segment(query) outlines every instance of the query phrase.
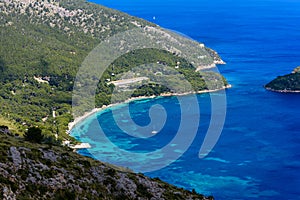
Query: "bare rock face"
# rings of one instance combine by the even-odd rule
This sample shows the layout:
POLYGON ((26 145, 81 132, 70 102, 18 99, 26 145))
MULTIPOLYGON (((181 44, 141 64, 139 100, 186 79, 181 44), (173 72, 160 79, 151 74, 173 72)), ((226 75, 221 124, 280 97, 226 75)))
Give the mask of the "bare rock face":
POLYGON ((298 67, 294 69, 292 73, 300 73, 300 66, 298 66, 298 67))
POLYGON ((11 159, 12 157, 14 169, 16 171, 21 168, 22 161, 20 152, 18 150, 16 147, 10 147, 11 159))
POLYGON ((11 189, 5 186, 4 186, 2 190, 3 194, 3 199, 8 200, 15 200, 16 199, 16 195, 13 193, 11 189))

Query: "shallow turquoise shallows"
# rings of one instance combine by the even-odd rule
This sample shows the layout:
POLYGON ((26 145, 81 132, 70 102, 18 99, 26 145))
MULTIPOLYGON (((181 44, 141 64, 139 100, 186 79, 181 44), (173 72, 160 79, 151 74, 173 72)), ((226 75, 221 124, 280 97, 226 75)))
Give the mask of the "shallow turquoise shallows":
MULTIPOLYGON (((217 144, 211 153, 203 159, 199 159, 198 154, 210 121, 210 96, 206 94, 197 95, 201 113, 198 132, 192 144, 185 153, 177 151, 178 154, 184 153, 179 159, 166 167, 146 174, 152 177, 158 177, 165 181, 187 189, 194 189, 198 192, 207 195, 212 195, 217 199, 300 199, 300 94, 291 94, 273 93, 264 89, 263 85, 280 75, 288 74, 296 67, 300 65, 300 1, 296 0, 196 0, 174 0, 170 1, 148 0, 141 1, 135 0, 97 0, 96 2, 154 22, 163 27, 183 33, 217 51, 228 65, 217 66, 233 87, 227 90, 227 116, 222 134, 217 144)), ((140 126, 144 126, 150 123, 148 111, 152 105, 161 104, 165 109, 168 116, 165 127, 151 138, 137 138, 126 135, 118 128, 112 116, 113 109, 116 117, 127 123, 126 119, 122 119, 122 113, 125 109, 124 105, 118 106, 101 112, 88 118, 72 131, 72 135, 82 141, 91 143, 92 149, 78 152, 84 155, 89 155, 101 160, 128 167, 139 171, 136 162, 145 163, 154 168, 156 163, 147 163, 148 158, 137 157, 131 165, 128 159, 117 153, 119 149, 135 153, 145 153, 158 150, 168 144, 172 139, 178 128, 181 114, 177 99, 173 96, 132 102, 129 106, 132 119, 140 126), (105 141, 96 130, 99 123, 107 137, 105 141)), ((185 116, 193 124, 193 111, 185 116)), ((155 154, 156 158, 164 156, 163 152, 155 154)), ((137 129, 133 126, 128 128, 133 132, 137 129)))

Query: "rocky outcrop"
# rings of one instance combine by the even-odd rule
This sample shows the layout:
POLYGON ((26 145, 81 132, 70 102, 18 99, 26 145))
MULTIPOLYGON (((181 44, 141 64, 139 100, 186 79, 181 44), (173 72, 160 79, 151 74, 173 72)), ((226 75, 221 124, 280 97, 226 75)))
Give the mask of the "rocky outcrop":
POLYGON ((207 47, 205 47, 206 50, 213 59, 214 60, 214 64, 219 65, 223 65, 227 63, 225 62, 224 62, 216 51, 207 47))
POLYGON ((296 68, 295 68, 292 73, 300 73, 300 66, 296 68))

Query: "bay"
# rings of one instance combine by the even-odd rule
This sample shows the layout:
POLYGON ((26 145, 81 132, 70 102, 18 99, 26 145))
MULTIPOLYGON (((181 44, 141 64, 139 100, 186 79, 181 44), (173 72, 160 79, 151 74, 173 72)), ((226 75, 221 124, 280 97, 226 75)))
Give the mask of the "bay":
MULTIPOLYGON (((300 173, 300 110, 298 104, 300 100, 300 94, 285 94, 266 91, 262 86, 277 76, 289 73, 300 64, 300 2, 296 0, 247 0, 243 1, 235 0, 189 0, 183 1, 177 0, 153 1, 121 0, 116 1, 104 0, 98 0, 94 2, 120 10, 156 23, 163 27, 180 32, 216 50, 227 63, 225 66, 218 66, 219 70, 234 87, 226 91, 227 101, 227 111, 225 124, 221 136, 213 150, 207 157, 199 160, 198 153, 210 122, 211 112, 210 95, 206 94, 197 95, 201 114, 197 135, 186 152, 176 161, 159 170, 146 173, 146 175, 159 178, 165 181, 190 190, 194 188, 198 192, 207 195, 212 195, 217 199, 273 199, 277 198, 292 199, 299 199, 300 173)), ((94 148, 79 153, 86 155, 92 155, 103 161, 122 165, 127 159, 113 153, 120 148, 130 152, 143 153, 157 150, 168 144, 172 139, 178 128, 181 114, 175 97, 165 97, 131 102, 129 106, 131 117, 138 126, 144 126, 150 123, 148 112, 151 106, 159 104, 165 108, 168 117, 166 125, 156 136, 145 139, 140 139, 129 137, 113 122, 112 109, 121 117, 126 105, 121 105, 104 111, 88 118, 79 125, 80 129, 72 130, 72 135, 82 141, 90 142, 94 148), (100 141, 94 126, 99 123, 114 146, 108 145, 107 141, 100 141)), ((192 114, 185 117, 193 122, 192 114)), ((136 159, 142 163, 142 158, 136 159)), ((128 168, 136 168, 129 165, 128 168)), ((135 127, 130 127, 134 131, 135 127)))

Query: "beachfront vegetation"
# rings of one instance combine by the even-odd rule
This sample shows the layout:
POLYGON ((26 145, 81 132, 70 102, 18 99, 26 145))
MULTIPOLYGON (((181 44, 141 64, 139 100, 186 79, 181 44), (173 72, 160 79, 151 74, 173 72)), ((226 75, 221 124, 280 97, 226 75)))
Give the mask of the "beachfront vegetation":
MULTIPOLYGON (((137 27, 150 26, 154 25, 141 19, 135 18, 123 13, 81 0, 62 0, 58 2, 50 0, 43 0, 24 3, 16 1, 8 0, 0 4, 0 98, 0 123, 14 129, 21 135, 30 127, 39 127, 47 139, 52 140, 54 134, 58 134, 58 140, 62 140, 68 137, 65 132, 68 128, 68 123, 73 120, 72 111, 72 91, 77 71, 83 61, 90 51, 100 43, 103 39, 116 33, 137 27)), ((151 49, 144 49, 127 53, 113 62, 99 81, 95 96, 95 105, 100 107, 111 103, 111 95, 116 87, 108 82, 119 78, 128 71, 142 64, 158 62, 177 71, 179 75, 174 76, 163 72, 148 74, 154 78, 142 85, 132 92, 133 96, 156 95, 172 91, 163 84, 156 84, 155 75, 167 76, 170 83, 176 86, 177 91, 182 92, 192 89, 179 84, 178 80, 187 79, 195 91, 207 89, 218 89, 227 84, 225 79, 219 74, 212 72, 195 72, 195 68, 185 60, 168 51, 151 49)), ((212 58, 203 59, 204 65, 212 64, 212 58)), ((120 95, 119 101, 123 101, 127 94, 120 95)), ((211 50, 208 54, 213 54, 211 50)), ((214 57, 219 58, 214 53, 214 57)))

